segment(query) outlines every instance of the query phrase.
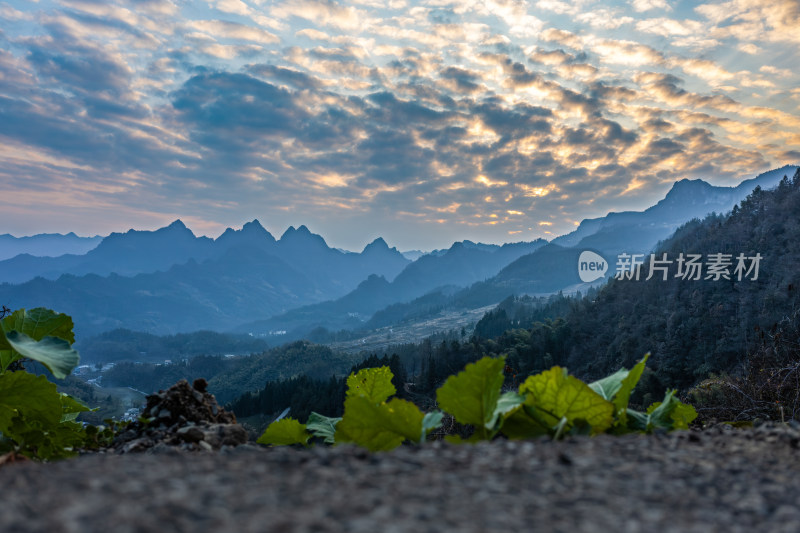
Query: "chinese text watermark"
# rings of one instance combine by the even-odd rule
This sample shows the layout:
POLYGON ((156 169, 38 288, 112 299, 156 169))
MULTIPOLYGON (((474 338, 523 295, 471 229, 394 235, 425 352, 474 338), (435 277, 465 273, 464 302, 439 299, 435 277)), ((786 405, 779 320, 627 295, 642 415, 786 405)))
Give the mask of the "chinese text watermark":
POLYGON ((630 254, 624 253, 617 256, 615 279, 646 280, 659 276, 663 280, 667 280, 670 275, 670 268, 674 265, 672 277, 684 280, 705 280, 718 281, 722 279, 740 281, 744 280, 757 281, 759 274, 759 269, 762 258, 759 252, 750 257, 741 252, 734 258, 733 254, 715 253, 703 255, 701 254, 681 253, 674 259, 668 258, 668 253, 654 254, 649 254, 649 258, 644 254, 630 254))
MULTIPOLYGON (((702 254, 680 253, 675 257, 665 252, 657 254, 634 254, 622 253, 617 256, 616 270, 614 275, 615 279, 640 280, 660 279, 665 281, 671 278, 693 281, 704 280, 717 281, 721 280, 750 281, 758 281, 760 264, 763 258, 760 253, 750 256, 740 253, 738 255, 721 253, 702 254)), ((608 263, 604 257, 588 249, 580 254, 578 262, 578 273, 582 282, 591 282, 604 277, 609 268, 608 263)))

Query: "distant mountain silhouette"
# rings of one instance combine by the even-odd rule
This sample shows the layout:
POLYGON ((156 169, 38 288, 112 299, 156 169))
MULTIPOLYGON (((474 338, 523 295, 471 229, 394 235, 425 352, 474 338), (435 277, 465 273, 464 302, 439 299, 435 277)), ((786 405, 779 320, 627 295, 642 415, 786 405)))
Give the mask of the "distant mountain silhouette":
POLYGON ((207 329, 221 331, 260 317, 267 317, 305 304, 338 298, 356 287, 359 282, 373 274, 392 278, 410 262, 381 239, 374 240, 362 253, 343 252, 329 248, 322 237, 312 233, 304 225, 296 229, 291 226, 277 242, 255 219, 239 230, 228 229, 216 240, 196 236, 179 220, 157 231, 134 231, 110 235, 94 250, 82 256, 68 255, 57 258, 41 258, 25 255, 1 262, 0 302, 15 308, 45 306, 73 315, 77 330, 93 334, 119 327, 161 334, 207 329), (39 277, 25 280, 25 272, 39 277))
POLYGON ((447 286, 453 288, 464 287, 493 276, 507 264, 545 245, 546 241, 541 239, 533 242, 510 243, 502 246, 482 244, 466 241, 454 243, 450 249, 425 255, 410 264, 391 282, 381 276, 371 276, 360 284, 355 290, 336 300, 305 306, 267 320, 257 321, 240 326, 237 331, 260 333, 278 330, 292 331, 301 336, 315 327, 321 326, 330 329, 337 329, 358 327, 375 312, 389 305, 401 302, 408 302, 434 289, 447 286))
POLYGON ((614 256, 620 252, 635 253, 649 252, 659 241, 668 237, 682 224, 694 218, 701 218, 713 212, 726 213, 742 200, 757 186, 767 189, 776 186, 785 175, 792 176, 798 167, 793 165, 787 165, 781 168, 765 172, 754 178, 743 181, 737 187, 718 187, 698 179, 693 180, 683 179, 675 183, 664 199, 642 212, 613 212, 601 218, 583 220, 576 230, 566 235, 556 238, 552 242, 564 247, 595 248, 614 256))
POLYGON ((71 232, 67 234, 39 234, 32 236, 18 237, 8 234, 0 234, 0 261, 24 254, 36 257, 55 257, 68 254, 82 255, 95 248, 102 240, 102 236, 86 237, 80 237, 71 232))
POLYGON ((36 258, 29 255, 24 255, 0 262, 0 281, 10 283, 21 283, 37 277, 56 279, 64 274, 80 275, 93 274, 104 276, 114 273, 125 276, 166 270, 173 265, 185 263, 190 259, 203 260, 211 256, 213 240, 206 237, 196 237, 179 219, 168 226, 154 231, 130 230, 124 233, 113 233, 103 239, 94 249, 83 255, 70 254, 57 257, 36 258))
POLYGON ((0 282, 19 284, 39 277, 54 280, 65 274, 79 275, 94 274, 105 276, 113 273, 125 276, 163 271, 191 260, 198 262, 220 257, 232 248, 243 247, 257 249, 281 259, 314 282, 331 286, 324 293, 336 296, 344 294, 373 272, 394 278, 410 261, 380 239, 381 245, 375 240, 362 254, 346 253, 329 248, 322 237, 312 233, 304 225, 297 229, 290 226, 278 242, 257 220, 246 223, 239 231, 229 228, 215 240, 205 237, 196 237, 179 219, 168 226, 154 231, 131 230, 124 233, 114 233, 103 239, 97 247, 84 255, 65 255, 58 257, 36 257, 25 254, 0 262, 0 282))

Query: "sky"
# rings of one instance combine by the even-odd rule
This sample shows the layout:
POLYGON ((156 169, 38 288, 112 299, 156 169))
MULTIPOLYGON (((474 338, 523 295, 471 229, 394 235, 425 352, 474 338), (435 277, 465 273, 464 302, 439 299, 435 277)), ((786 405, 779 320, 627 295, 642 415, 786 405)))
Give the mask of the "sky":
POLYGON ((580 220, 622 210, 647 208, 663 197, 675 180, 700 178, 726 187, 764 171, 800 161, 800 0, 681 2, 661 0, 594 1, 590 0, 386 0, 200 0, 0 0, 0 233, 74 232, 85 235, 161 227, 180 217, 196 234, 214 236, 256 218, 277 237, 290 225, 306 225, 333 246, 357 250, 380 235, 399 249, 440 249, 462 239, 494 243, 549 239, 573 230, 580 220))

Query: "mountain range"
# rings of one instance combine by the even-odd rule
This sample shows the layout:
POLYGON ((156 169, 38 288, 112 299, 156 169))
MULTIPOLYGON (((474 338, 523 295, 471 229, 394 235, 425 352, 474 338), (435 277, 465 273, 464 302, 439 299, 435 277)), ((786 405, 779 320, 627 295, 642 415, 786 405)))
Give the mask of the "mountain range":
POLYGON ((40 234, 32 236, 18 237, 8 234, 0 234, 0 261, 24 254, 39 257, 54 257, 66 254, 74 254, 79 255, 84 254, 95 248, 103 240, 102 236, 86 237, 81 237, 72 232, 65 234, 40 234))
POLYGON ((229 228, 216 239, 195 236, 179 219, 168 226, 154 231, 131 230, 124 233, 113 233, 104 239, 92 250, 82 255, 70 254, 54 257, 36 257, 30 254, 23 254, 0 262, 0 281, 17 284, 39 277, 54 280, 65 274, 80 276, 88 274, 107 276, 112 273, 125 276, 163 271, 192 260, 201 263, 210 259, 219 259, 232 249, 245 247, 275 256, 290 264, 313 282, 329 282, 332 286, 326 293, 346 292, 370 274, 377 273, 394 278, 410 261, 394 248, 390 249, 382 238, 375 239, 359 254, 329 248, 321 236, 311 233, 305 225, 297 228, 290 226, 278 241, 256 220, 246 223, 239 231, 229 228))
POLYGON ((272 315, 305 304, 339 297, 355 287, 362 280, 373 274, 393 279, 410 261, 380 238, 367 245, 361 253, 344 252, 330 248, 321 236, 311 233, 305 226, 291 227, 277 240, 256 220, 237 230, 229 229, 216 239, 196 237, 180 220, 156 231, 134 231, 109 235, 93 250, 83 255, 66 255, 54 258, 39 258, 24 254, 0 263, 0 300, 12 308, 46 306, 73 315, 77 329, 84 334, 93 334, 120 327, 162 334, 208 329, 223 331, 243 322, 272 315))
POLYGON ((373 316, 394 317, 433 301, 447 301, 456 305, 477 307, 498 302, 510 294, 545 294, 582 287, 576 269, 578 253, 589 248, 611 260, 618 252, 646 253, 684 222, 711 212, 727 212, 757 186, 771 188, 785 175, 792 175, 797 167, 787 166, 760 175, 735 187, 716 187, 700 180, 677 181, 663 200, 641 212, 611 213, 605 217, 583 221, 574 232, 554 240, 492 245, 462 241, 446 249, 424 254, 412 261, 378 237, 358 254, 330 248, 322 236, 310 232, 306 226, 291 227, 277 240, 256 219, 237 230, 230 228, 216 239, 195 236, 180 220, 156 231, 131 231, 111 234, 86 253, 43 258, 27 253, 0 262, 0 302, 12 308, 46 306, 72 315, 80 335, 95 334, 120 327, 164 335, 201 329, 266 334, 280 330, 301 335, 316 327, 356 329, 364 327, 373 316))
POLYGON ((468 242, 454 244, 451 249, 432 252, 411 264, 392 283, 376 277, 366 280, 353 291, 340 299, 306 306, 271 318, 242 325, 235 331, 262 334, 272 331, 287 331, 287 339, 304 338, 317 327, 332 331, 343 329, 377 328, 405 321, 409 316, 418 319, 449 309, 469 309, 494 304, 513 294, 547 295, 560 291, 586 290, 590 284, 583 283, 578 276, 577 265, 581 251, 589 249, 601 254, 610 263, 606 279, 614 274, 617 253, 647 254, 662 240, 667 239, 682 223, 715 212, 726 213, 757 187, 772 188, 784 177, 793 175, 798 166, 785 166, 744 181, 736 187, 715 187, 701 180, 682 180, 675 183, 664 199, 642 212, 609 213, 606 217, 584 220, 575 231, 545 245, 544 241, 504 246, 494 262, 486 261, 485 268, 475 267, 492 255, 487 245, 468 242))

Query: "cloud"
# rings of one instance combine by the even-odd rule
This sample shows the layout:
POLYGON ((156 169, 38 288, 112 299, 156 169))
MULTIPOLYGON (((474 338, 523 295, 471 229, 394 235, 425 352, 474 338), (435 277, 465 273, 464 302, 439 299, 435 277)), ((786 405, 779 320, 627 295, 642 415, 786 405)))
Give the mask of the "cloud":
POLYGON ((800 36, 796 30, 797 22, 800 18, 800 4, 795 0, 778 0, 766 3, 758 0, 732 0, 727 2, 711 4, 702 4, 696 7, 695 11, 714 25, 712 32, 714 36, 732 37, 744 41, 757 41, 782 42, 795 43, 800 42, 800 36))
POLYGON ((436 0, 424 3, 314 0, 212 0, 178 3, 165 0, 64 0, 59 3, 1 5, 0 42, 0 209, 17 214, 32 213, 32 208, 8 205, 13 196, 40 203, 49 220, 78 220, 81 209, 98 220, 115 212, 139 226, 148 219, 193 218, 207 228, 241 225, 242 219, 260 217, 278 225, 321 224, 344 243, 364 227, 413 246, 445 246, 455 239, 528 239, 570 230, 575 221, 611 210, 646 207, 661 198, 672 180, 697 176, 725 182, 790 161, 800 138, 795 70, 797 54, 788 31, 795 13, 790 2, 770 4, 741 0, 672 11, 666 2, 636 0, 632 9, 592 2, 436 0), (63 190, 63 207, 46 197, 63 190))
POLYGON ((631 17, 623 15, 616 10, 603 8, 578 14, 576 17, 577 20, 594 28, 599 28, 609 30, 613 30, 625 25, 633 23, 635 19, 631 17))
POLYGON ((188 23, 191 28, 204 32, 218 39, 229 39, 242 40, 264 44, 274 44, 280 42, 279 37, 265 30, 233 22, 217 20, 198 20, 188 23))
POLYGON ((289 0, 282 2, 278 2, 270 8, 270 14, 277 19, 287 20, 293 17, 297 17, 312 21, 322 26, 329 26, 344 30, 355 30, 362 26, 367 21, 364 11, 351 6, 344 6, 331 0, 289 0))
POLYGON ((666 0, 634 0, 630 3, 636 12, 644 12, 652 10, 659 9, 670 11, 673 9, 666 0))
POLYGON ((539 38, 548 42, 554 42, 573 49, 576 50, 581 50, 584 44, 583 40, 576 34, 569 31, 553 28, 549 28, 540 33, 539 38))
POLYGON ((244 16, 250 16, 254 13, 251 7, 241 0, 218 0, 212 4, 216 9, 223 12, 244 16))
POLYGON ((287 83, 298 89, 319 89, 323 85, 318 78, 297 70, 266 64, 259 64, 257 65, 251 65, 247 67, 247 71, 258 76, 265 78, 270 78, 282 82, 287 83))
POLYGON ((51 40, 43 39, 28 43, 27 61, 35 68, 40 78, 50 83, 58 84, 68 90, 80 93, 106 91, 117 94, 125 91, 133 72, 126 63, 101 48, 80 43, 61 41, 61 46, 54 48, 51 40))
POLYGON ((644 45, 634 41, 605 39, 597 42, 591 45, 591 49, 598 54, 603 62, 621 65, 638 67, 652 65, 659 65, 664 63, 665 59, 664 55, 650 46, 644 45))

